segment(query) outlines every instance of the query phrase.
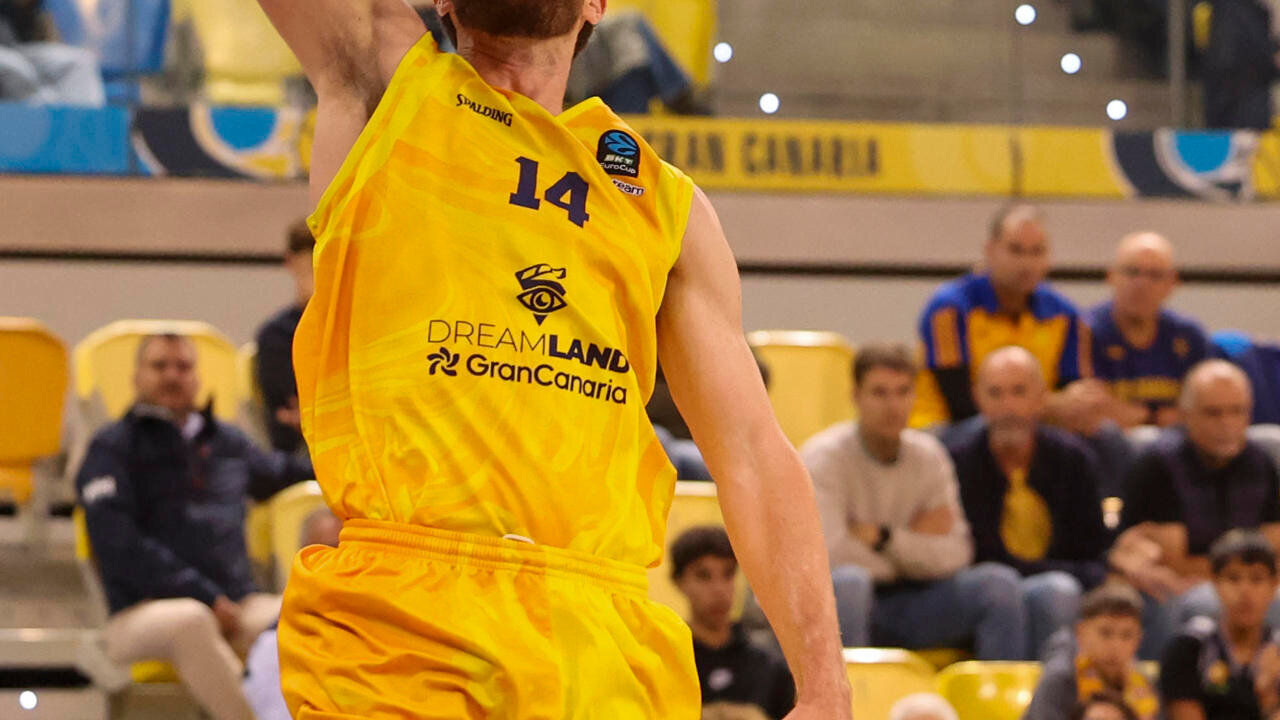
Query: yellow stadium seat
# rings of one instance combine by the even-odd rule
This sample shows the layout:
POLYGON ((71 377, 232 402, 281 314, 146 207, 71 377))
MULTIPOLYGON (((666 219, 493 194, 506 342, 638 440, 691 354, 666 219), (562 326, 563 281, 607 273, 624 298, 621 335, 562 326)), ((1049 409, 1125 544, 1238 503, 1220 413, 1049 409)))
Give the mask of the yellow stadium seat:
POLYGON ((710 80, 711 54, 717 31, 717 0, 611 0, 608 7, 609 14, 627 10, 636 10, 642 12, 654 27, 667 49, 698 84, 706 84, 710 80))
POLYGON ((277 588, 283 590, 287 581, 293 559, 300 547, 301 532, 305 521, 310 514, 325 505, 319 485, 314 480, 296 484, 281 491, 267 501, 270 523, 271 545, 277 588))
MULTIPOLYGON (((78 505, 73 508, 72 516, 75 539, 75 554, 81 569, 81 575, 91 598, 98 607, 94 611, 102 614, 101 619, 105 621, 105 598, 97 572, 96 565, 83 508, 78 505)), ((156 684, 179 683, 177 675, 170 663, 156 660, 147 660, 132 664, 129 670, 130 681, 139 684, 156 684)))
POLYGON ((905 696, 921 692, 932 692, 934 688, 934 667, 914 653, 899 649, 863 648, 845 648, 844 653, 847 673, 852 690, 853 704, 853 714, 855 718, 887 718, 894 704, 905 696))
POLYGON ((966 650, 955 648, 928 648, 914 651, 918 656, 937 670, 939 670, 956 663, 972 659, 972 655, 966 650))
POLYGON ((961 720, 1019 720, 1030 702, 1041 673, 1041 665, 1031 662, 987 662, 969 661, 952 665, 937 675, 937 692, 947 699, 956 710, 961 720))
POLYGON ((299 63, 266 17, 256 0, 183 0, 174 4, 175 19, 190 19, 204 53, 205 95, 210 102, 223 105, 278 106, 285 102, 284 79, 302 74, 299 63))
POLYGON ((68 383, 68 361, 66 346, 42 325, 33 319, 0 317, 0 496, 9 496, 19 504, 25 504, 33 491, 33 465, 38 459, 56 454, 60 446, 64 402, 68 383))
MULTIPOLYGON (((709 482, 691 481, 678 481, 667 524, 664 556, 661 565, 649 569, 649 598, 674 610, 683 617, 688 618, 689 608, 687 600, 679 591, 670 577, 670 561, 669 552, 672 542, 685 531, 696 526, 710 525, 723 526, 724 522, 718 502, 715 485, 709 482)), ((743 574, 739 572, 734 611, 734 617, 740 615, 746 596, 746 581, 743 574)))
POLYGON ((248 556, 255 570, 255 580, 263 581, 265 586, 275 583, 270 507, 268 503, 254 503, 247 509, 245 521, 246 547, 248 556))
POLYGON ((119 418, 135 400, 134 374, 138 344, 144 337, 155 334, 173 333, 189 337, 196 346, 201 390, 196 402, 201 406, 211 398, 215 398, 214 413, 221 420, 234 423, 239 407, 239 383, 236 371, 236 352, 234 346, 218 331, 206 323, 194 321, 141 320, 120 320, 95 331, 75 346, 73 353, 76 396, 90 431, 109 419, 119 418))
POLYGON ((853 347, 842 335, 830 332, 798 331, 757 331, 748 334, 748 341, 769 368, 771 382, 769 391, 774 410, 784 431, 793 444, 798 446, 814 434, 833 424, 853 418, 852 377, 853 347))

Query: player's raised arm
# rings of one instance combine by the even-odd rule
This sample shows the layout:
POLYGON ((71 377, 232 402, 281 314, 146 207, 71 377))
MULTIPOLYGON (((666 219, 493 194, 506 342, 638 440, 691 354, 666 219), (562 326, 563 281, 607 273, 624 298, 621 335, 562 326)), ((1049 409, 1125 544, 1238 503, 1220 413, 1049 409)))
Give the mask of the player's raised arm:
POLYGON ((299 60, 317 93, 319 102, 310 170, 311 200, 318 202, 377 105, 400 60, 425 31, 425 26, 415 11, 403 0, 258 0, 270 19, 299 60))
POLYGON ((743 335, 741 323, 741 292, 735 262, 711 204, 700 190, 695 197, 681 257, 673 268, 659 319, 659 354, 674 398, 717 483, 727 529, 742 567, 776 632, 797 682, 797 708, 788 718, 849 718, 851 711, 848 685, 843 665, 828 560, 821 534, 812 483, 799 457, 776 422, 756 364, 743 335))
POLYGON ((414 10, 403 0, 258 0, 264 10, 302 65, 305 73, 322 96, 327 92, 344 91, 348 85, 375 82, 379 76, 389 78, 401 56, 423 32, 424 26, 414 10))

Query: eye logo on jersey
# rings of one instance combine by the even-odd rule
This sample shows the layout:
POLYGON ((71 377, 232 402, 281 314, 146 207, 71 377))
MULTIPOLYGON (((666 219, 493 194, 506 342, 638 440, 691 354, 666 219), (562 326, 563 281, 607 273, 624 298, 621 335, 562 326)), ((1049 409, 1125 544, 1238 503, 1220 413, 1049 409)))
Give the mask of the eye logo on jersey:
POLYGON ((537 322, 540 326, 549 314, 568 307, 564 297, 567 291, 559 281, 564 279, 567 273, 565 268, 555 268, 545 263, 540 263, 524 268, 516 273, 516 277, 524 291, 516 296, 521 304, 533 313, 537 322))
POLYGON ((429 370, 429 375, 434 375, 439 371, 450 377, 456 377, 457 374, 456 367, 462 355, 452 353, 446 348, 441 347, 438 351, 429 355, 427 359, 430 363, 429 370))
POLYGON ((598 160, 606 172, 611 175, 620 175, 634 178, 639 176, 640 160, 640 147, 638 142, 628 133, 618 130, 610 130, 601 137, 598 148, 598 160))

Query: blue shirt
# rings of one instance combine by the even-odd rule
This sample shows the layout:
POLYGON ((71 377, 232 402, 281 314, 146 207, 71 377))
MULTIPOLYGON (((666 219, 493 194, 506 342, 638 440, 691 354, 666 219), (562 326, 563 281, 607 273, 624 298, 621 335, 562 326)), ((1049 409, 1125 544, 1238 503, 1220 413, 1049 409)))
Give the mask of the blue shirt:
POLYGON ((1106 302, 1090 310, 1086 318, 1092 330, 1092 363, 1095 376, 1108 383, 1113 393, 1121 400, 1144 405, 1154 410, 1175 404, 1180 392, 1182 379, 1193 366, 1209 356, 1209 344, 1206 334, 1196 321, 1167 310, 1161 311, 1155 341, 1148 348, 1137 348, 1128 342, 1114 321, 1111 302, 1106 302))

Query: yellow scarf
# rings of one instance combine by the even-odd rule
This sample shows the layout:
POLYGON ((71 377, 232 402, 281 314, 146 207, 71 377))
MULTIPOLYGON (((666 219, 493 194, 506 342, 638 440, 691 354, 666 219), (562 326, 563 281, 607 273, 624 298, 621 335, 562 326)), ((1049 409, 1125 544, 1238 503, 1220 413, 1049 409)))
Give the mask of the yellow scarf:
POLYGON ((1135 667, 1131 666, 1123 688, 1112 688, 1089 658, 1079 653, 1076 658, 1076 677, 1079 701, 1084 701, 1096 694, 1108 690, 1121 690, 1125 702, 1138 716, 1140 720, 1156 720, 1159 709, 1159 700, 1148 679, 1135 667))

